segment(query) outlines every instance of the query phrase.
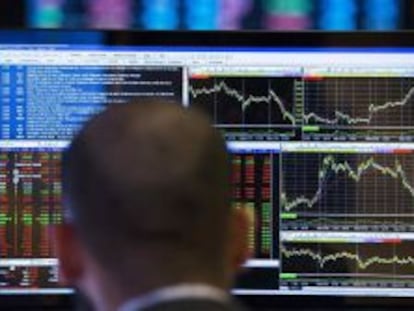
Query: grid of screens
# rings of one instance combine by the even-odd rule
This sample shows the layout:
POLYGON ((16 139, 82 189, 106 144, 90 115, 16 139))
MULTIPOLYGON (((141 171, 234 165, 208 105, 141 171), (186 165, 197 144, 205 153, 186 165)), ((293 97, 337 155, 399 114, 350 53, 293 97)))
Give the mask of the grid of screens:
POLYGON ((245 263, 246 271, 239 279, 234 292, 238 294, 303 295, 414 296, 414 213, 414 61, 411 50, 290 49, 178 47, 140 47, 9 45, 1 44, 0 51, 0 294, 67 293, 72 291, 58 287, 57 261, 52 257, 47 225, 61 222, 60 154, 84 121, 109 104, 121 104, 135 97, 164 97, 179 100, 185 107, 198 106, 206 111, 227 140, 232 160, 233 206, 246 209, 251 225, 248 237, 252 258, 245 263))

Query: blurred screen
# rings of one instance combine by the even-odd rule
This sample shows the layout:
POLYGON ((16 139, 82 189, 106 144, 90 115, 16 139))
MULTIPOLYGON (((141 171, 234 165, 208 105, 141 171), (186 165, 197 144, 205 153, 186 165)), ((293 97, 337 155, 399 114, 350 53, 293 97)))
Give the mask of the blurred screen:
POLYGON ((401 28, 410 28, 412 1, 399 0, 283 0, 134 0, 27 0, 27 25, 35 27, 77 27, 108 28, 169 29, 191 29, 195 30, 234 29, 276 29, 293 30, 308 29, 341 30, 366 29, 375 30, 391 30, 401 28))

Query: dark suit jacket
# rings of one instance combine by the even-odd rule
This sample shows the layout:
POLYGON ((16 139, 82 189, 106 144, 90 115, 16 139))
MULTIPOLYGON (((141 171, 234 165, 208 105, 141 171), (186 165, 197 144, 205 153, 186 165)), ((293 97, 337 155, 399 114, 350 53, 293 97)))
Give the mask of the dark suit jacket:
POLYGON ((242 307, 235 302, 232 302, 227 304, 211 300, 203 299, 178 299, 173 301, 163 302, 144 309, 141 311, 245 311, 242 307))

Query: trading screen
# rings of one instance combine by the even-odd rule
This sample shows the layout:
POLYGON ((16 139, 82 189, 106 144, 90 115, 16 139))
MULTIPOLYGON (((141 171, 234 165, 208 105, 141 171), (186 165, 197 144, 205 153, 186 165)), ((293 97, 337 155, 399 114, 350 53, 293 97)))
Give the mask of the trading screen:
POLYGON ((57 261, 51 252, 49 226, 62 221, 61 201, 60 157, 73 135, 88 118, 110 104, 122 104, 136 97, 161 97, 206 111, 226 139, 231 156, 233 208, 244 208, 250 220, 248 243, 252 257, 245 264, 245 269, 234 289, 235 294, 407 296, 414 295, 414 120, 414 61, 410 50, 302 48, 254 48, 152 47, 1 45, 0 54, 0 294, 71 293, 70 289, 61 288, 58 284, 57 261))

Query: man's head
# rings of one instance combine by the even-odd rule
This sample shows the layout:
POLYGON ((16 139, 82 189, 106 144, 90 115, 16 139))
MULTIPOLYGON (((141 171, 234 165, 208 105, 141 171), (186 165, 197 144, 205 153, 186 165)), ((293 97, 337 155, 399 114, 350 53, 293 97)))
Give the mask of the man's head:
POLYGON ((245 225, 241 216, 229 206, 229 167, 225 143, 218 132, 210 126, 208 118, 198 112, 184 109, 174 103, 158 101, 146 102, 137 101, 129 104, 112 106, 89 121, 75 138, 63 158, 63 193, 67 223, 56 230, 56 244, 63 277, 72 285, 77 285, 90 293, 96 290, 95 277, 102 283, 106 279, 122 290, 124 296, 133 295, 136 290, 146 291, 159 286, 180 282, 206 282, 223 287, 228 286, 234 268, 245 259, 245 225))

